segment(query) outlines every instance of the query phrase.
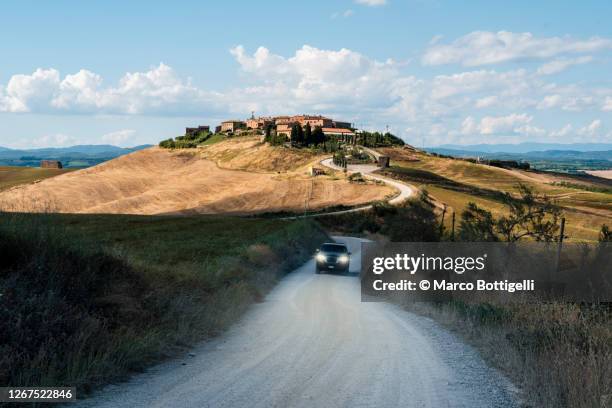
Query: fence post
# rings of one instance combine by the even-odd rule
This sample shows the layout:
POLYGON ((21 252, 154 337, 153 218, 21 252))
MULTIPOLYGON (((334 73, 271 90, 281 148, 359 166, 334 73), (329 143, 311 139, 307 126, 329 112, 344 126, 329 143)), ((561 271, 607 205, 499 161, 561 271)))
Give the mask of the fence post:
POLYGON ((560 263, 560 259, 562 248, 563 241, 564 237, 564 232, 566 220, 565 217, 561 218, 560 233, 558 247, 557 251, 556 264, 555 271, 558 272, 559 270, 560 263))
POLYGON ((451 237, 451 241, 455 241, 455 215, 456 213, 454 209, 453 208, 452 218, 452 222, 451 237))

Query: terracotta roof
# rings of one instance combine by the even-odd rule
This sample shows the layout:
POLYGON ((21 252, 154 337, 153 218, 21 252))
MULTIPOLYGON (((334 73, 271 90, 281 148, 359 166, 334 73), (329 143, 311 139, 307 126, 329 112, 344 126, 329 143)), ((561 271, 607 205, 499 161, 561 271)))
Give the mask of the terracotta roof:
POLYGON ((349 129, 341 128, 322 128, 322 130, 325 134, 325 132, 330 133, 340 133, 353 134, 353 131, 349 129))

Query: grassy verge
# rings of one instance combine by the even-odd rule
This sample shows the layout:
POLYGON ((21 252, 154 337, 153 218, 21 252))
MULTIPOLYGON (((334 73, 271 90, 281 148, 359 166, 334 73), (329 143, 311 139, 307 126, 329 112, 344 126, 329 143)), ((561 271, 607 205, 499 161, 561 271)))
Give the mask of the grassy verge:
POLYGON ((469 303, 456 301, 447 303, 431 304, 418 303, 407 306, 409 310, 431 317, 459 334, 478 349, 489 363, 505 372, 523 392, 526 405, 540 407, 570 407, 574 408, 601 407, 604 401, 612 400, 612 315, 607 305, 591 306, 562 303, 522 303, 502 305, 475 301, 469 303))
POLYGON ((8 317, 0 321, 0 384, 17 386, 38 385, 46 386, 73 385, 83 392, 142 368, 195 342, 216 335, 237 319, 251 303, 260 300, 282 275, 305 261, 327 236, 310 220, 290 221, 203 216, 195 217, 169 217, 0 214, 0 315, 8 317))

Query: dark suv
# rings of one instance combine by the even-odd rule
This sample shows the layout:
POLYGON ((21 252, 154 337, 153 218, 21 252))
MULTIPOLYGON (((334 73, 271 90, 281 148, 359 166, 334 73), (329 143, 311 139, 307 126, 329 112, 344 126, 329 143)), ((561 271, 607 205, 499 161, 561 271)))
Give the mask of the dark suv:
POLYGON ((315 257, 316 267, 316 272, 318 275, 322 271, 332 271, 344 273, 349 272, 350 254, 346 245, 338 243, 325 243, 318 249, 315 257))

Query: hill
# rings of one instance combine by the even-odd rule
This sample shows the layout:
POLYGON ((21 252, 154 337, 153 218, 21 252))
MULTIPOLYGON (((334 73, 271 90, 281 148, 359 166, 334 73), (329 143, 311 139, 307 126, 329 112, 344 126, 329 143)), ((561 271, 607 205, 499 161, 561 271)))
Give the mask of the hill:
POLYGON ((555 143, 524 142, 516 144, 485 144, 465 145, 447 144, 425 149, 427 150, 448 149, 472 152, 493 153, 522 153, 551 150, 568 150, 586 152, 612 150, 612 144, 608 143, 573 143, 569 144, 555 143))
POLYGON ((36 183, 17 187, 0 193, 0 209, 7 211, 76 213, 153 214, 246 214, 283 211, 298 212, 321 209, 336 206, 353 206, 382 199, 394 192, 389 187, 373 184, 350 183, 341 176, 331 174, 313 179, 307 175, 307 168, 323 158, 309 152, 265 145, 256 138, 237 138, 226 140, 200 149, 170 150, 154 147, 132 153, 90 168, 80 170, 36 183))
MULTIPOLYGON (((500 201, 500 194, 504 192, 516 193, 517 184, 522 183, 531 187, 537 192, 549 195, 564 209, 567 220, 567 231, 571 238, 595 240, 602 224, 612 224, 612 182, 599 177, 507 169, 473 163, 464 160, 433 156, 424 153, 395 148, 377 149, 390 156, 393 166, 385 171, 386 175, 407 181, 426 188, 437 201, 448 205, 450 211, 461 212, 470 201, 474 202, 496 214, 500 213, 504 207, 500 201)), ((450 227, 450 216, 445 219, 450 227)))
POLYGON ((61 160, 65 167, 85 167, 92 166, 135 151, 150 147, 150 145, 143 145, 130 148, 123 148, 111 145, 76 145, 76 146, 56 148, 18 149, 12 149, 0 147, 0 165, 38 167, 42 159, 61 160))

